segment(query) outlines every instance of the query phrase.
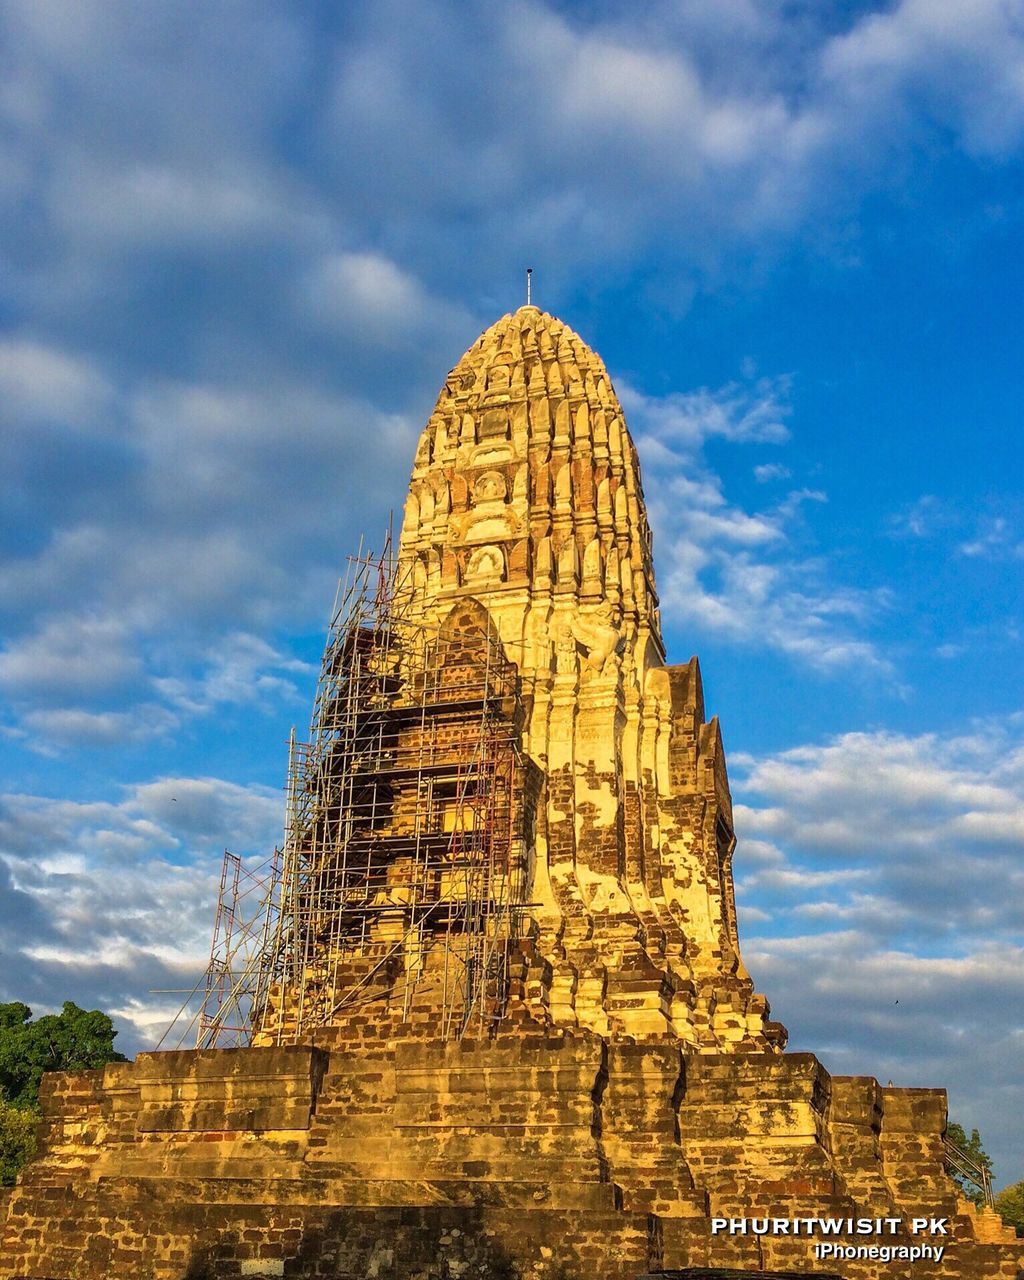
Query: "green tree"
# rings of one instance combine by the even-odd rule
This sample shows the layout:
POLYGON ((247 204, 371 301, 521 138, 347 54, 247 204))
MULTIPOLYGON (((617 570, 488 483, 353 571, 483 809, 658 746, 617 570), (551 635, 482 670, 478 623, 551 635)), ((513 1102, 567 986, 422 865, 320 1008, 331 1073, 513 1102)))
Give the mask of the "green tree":
POLYGON ((995 1198, 995 1209, 1007 1224, 1015 1228, 1018 1237, 1024 1237, 1024 1179, 1005 1188, 995 1198))
POLYGON ((33 1020, 31 1009, 21 1001, 0 1004, 0 1185, 12 1185, 20 1168, 31 1156, 35 1148, 34 1130, 39 1118, 37 1103, 41 1076, 48 1071, 71 1071, 97 1068, 114 1061, 125 1061, 125 1056, 112 1049, 116 1033, 108 1016, 96 1010, 85 1011, 72 1002, 65 1002, 60 1014, 43 1016, 33 1020))
MULTIPOLYGON (((964 1153, 973 1164, 986 1171, 991 1185, 993 1168, 991 1160, 984 1150, 979 1132, 976 1128, 972 1130, 969 1139, 961 1125, 955 1122, 948 1122, 946 1133, 947 1139, 964 1153)), ((984 1192, 974 1181, 968 1178, 954 1168, 950 1168, 949 1172, 953 1180, 961 1189, 966 1198, 981 1208, 985 1203, 984 1192)))
POLYGON ((0 1099, 0 1186, 13 1185, 20 1167, 33 1155, 35 1146, 34 1129, 39 1117, 36 1108, 20 1108, 0 1099))
POLYGON ((116 1035, 110 1017, 98 1011, 85 1011, 72 1002, 65 1002, 60 1014, 43 1016, 33 1020, 30 1008, 21 1001, 0 1005, 0 1098, 19 1108, 33 1107, 38 1098, 40 1080, 44 1072, 81 1070, 101 1067, 109 1062, 124 1061, 124 1056, 113 1049, 113 1041, 116 1035))

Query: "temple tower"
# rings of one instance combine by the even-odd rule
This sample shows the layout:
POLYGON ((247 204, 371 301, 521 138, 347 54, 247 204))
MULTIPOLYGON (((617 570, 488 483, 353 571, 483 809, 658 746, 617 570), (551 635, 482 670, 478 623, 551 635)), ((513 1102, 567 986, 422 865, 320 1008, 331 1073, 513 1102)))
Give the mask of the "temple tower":
POLYGON ((528 305, 486 330, 449 374, 418 444, 397 552, 369 576, 364 561, 331 629, 310 744, 293 759, 293 809, 285 874, 285 933, 266 982, 267 1004, 256 1017, 259 1044, 328 1031, 408 1037, 420 1021, 462 1036, 475 1009, 499 1036, 518 1023, 587 1029, 602 1036, 668 1040, 702 1052, 779 1050, 786 1036, 753 988, 739 955, 731 862, 736 837, 718 721, 705 722, 698 661, 666 666, 639 461, 609 375, 599 357, 565 324, 528 305))
POLYGON ((519 674, 526 713, 521 749, 543 778, 529 852, 530 933, 548 974, 537 993, 552 1022, 635 1036, 672 1035, 697 1048, 764 1048, 784 1043, 783 1028, 766 1022, 767 1004, 754 993, 739 954, 731 866, 735 834, 718 720, 705 723, 698 662, 666 666, 639 460, 603 361, 567 325, 528 305, 489 327, 450 372, 418 444, 401 535, 399 562, 417 617, 439 628, 468 600, 481 605, 519 674))

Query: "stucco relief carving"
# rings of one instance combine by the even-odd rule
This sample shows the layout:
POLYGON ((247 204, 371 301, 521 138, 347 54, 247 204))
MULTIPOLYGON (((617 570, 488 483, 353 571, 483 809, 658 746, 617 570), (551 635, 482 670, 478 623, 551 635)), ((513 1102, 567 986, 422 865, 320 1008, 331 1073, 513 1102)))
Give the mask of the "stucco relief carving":
POLYGON ((504 475, 499 471, 487 471, 482 473, 473 481, 472 490, 474 502, 478 505, 503 501, 507 493, 507 483, 504 475))
POLYGON ((586 652, 586 665, 593 671, 604 672, 613 658, 622 654, 625 648, 625 638, 620 631, 613 623, 611 609, 603 609, 598 613, 588 616, 579 615, 573 622, 573 634, 586 652))
POLYGON ((493 580, 502 581, 505 576, 505 562, 503 550, 498 546, 488 545, 476 549, 469 558, 464 579, 467 583, 476 582, 480 580, 493 580))

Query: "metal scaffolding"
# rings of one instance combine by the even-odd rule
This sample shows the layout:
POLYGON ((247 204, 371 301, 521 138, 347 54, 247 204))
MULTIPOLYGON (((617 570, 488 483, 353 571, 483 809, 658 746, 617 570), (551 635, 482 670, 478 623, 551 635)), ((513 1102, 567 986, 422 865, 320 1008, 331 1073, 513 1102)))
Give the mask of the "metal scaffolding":
POLYGON ((357 1010, 388 1019, 426 1019, 445 1036, 461 1037, 476 1018, 487 1024, 501 1018, 508 995, 508 963, 525 903, 527 802, 519 740, 522 718, 517 676, 481 606, 466 601, 438 628, 414 618, 414 597, 389 550, 381 557, 353 558, 329 630, 307 744, 291 740, 284 849, 259 872, 245 872, 237 858, 225 865, 197 1042, 220 1045, 240 1036, 262 1043, 293 1041, 342 1024, 357 1010), (242 896, 256 908, 245 914, 242 896))
POLYGON ((215 1044, 225 1047, 249 1043, 252 1007, 264 1001, 257 987, 263 968, 263 960, 276 924, 276 912, 282 864, 281 849, 275 849, 271 858, 254 869, 246 868, 240 857, 225 850, 218 894, 210 961, 205 976, 205 990, 197 1021, 197 1047, 208 1047, 215 1044))

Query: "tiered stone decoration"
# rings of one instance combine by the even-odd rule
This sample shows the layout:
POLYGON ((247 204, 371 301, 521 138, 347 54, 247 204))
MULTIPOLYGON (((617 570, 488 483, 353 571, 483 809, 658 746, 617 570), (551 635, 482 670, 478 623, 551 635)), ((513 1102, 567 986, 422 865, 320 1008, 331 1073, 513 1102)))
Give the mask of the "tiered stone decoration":
POLYGON ((583 1026, 605 1036, 670 1037, 700 1051, 778 1049, 786 1042, 784 1028, 768 1021, 768 1003, 754 991, 739 955, 731 864, 736 837, 718 720, 706 724, 698 663, 666 666, 652 562, 652 546, 637 455, 605 365, 577 334, 552 316, 527 305, 489 328, 451 371, 419 442, 401 536, 400 571, 415 599, 414 615, 440 628, 467 595, 484 606, 520 676, 529 714, 522 746, 545 780, 532 841, 530 889, 535 960, 527 992, 535 1015, 558 1026, 583 1026))

